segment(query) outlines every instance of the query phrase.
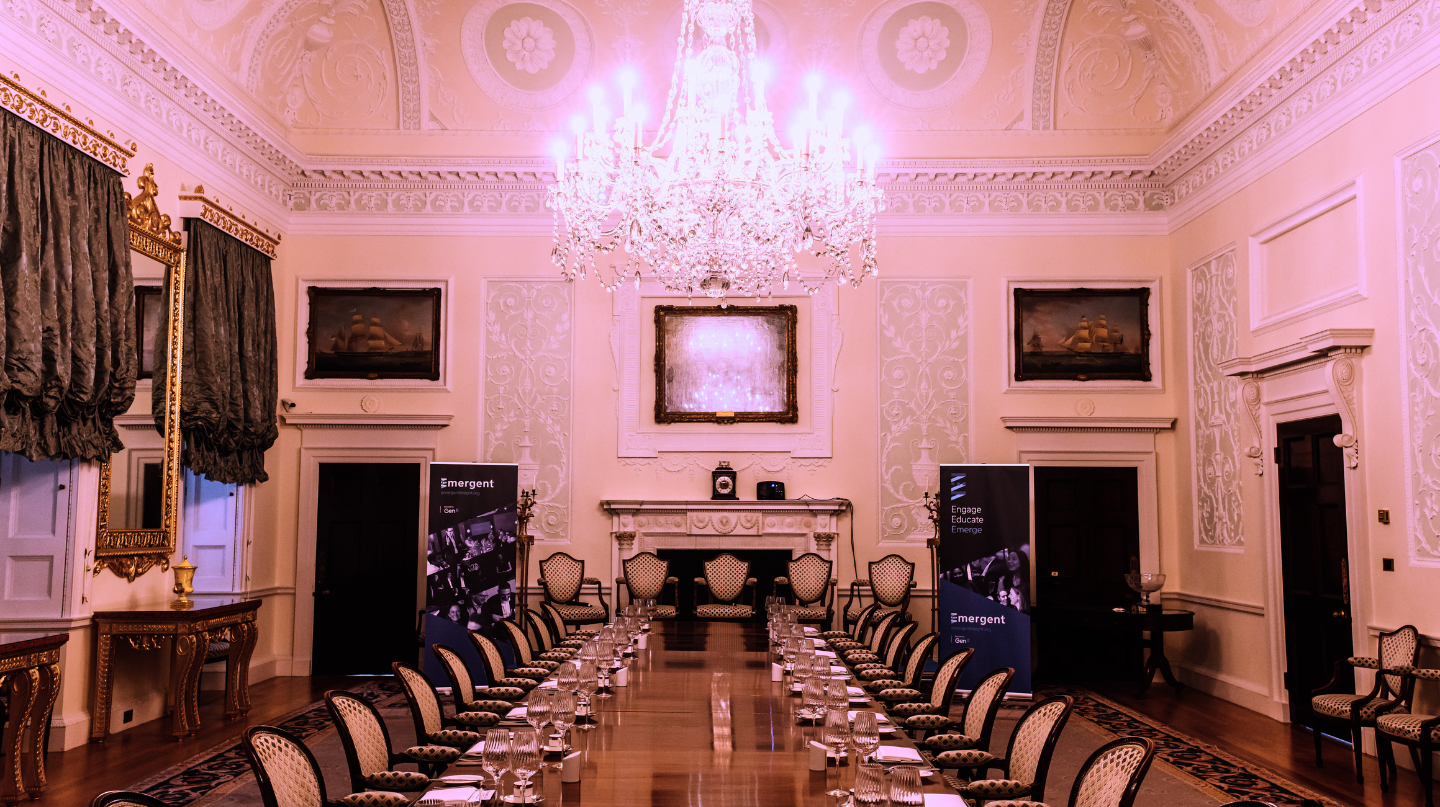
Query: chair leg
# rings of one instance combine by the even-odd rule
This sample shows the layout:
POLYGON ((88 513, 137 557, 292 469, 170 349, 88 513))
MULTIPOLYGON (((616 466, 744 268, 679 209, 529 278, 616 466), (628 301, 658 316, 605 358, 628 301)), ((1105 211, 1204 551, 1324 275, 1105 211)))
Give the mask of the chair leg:
POLYGON ((1364 780, 1363 775, 1363 764, 1362 727, 1357 723, 1353 724, 1351 733, 1356 779, 1357 783, 1363 784, 1364 780))
POLYGON ((1426 743, 1422 743, 1418 748, 1417 772, 1420 778, 1425 795, 1425 807, 1434 807, 1433 792, 1433 767, 1434 747, 1426 743))
POLYGON ((1381 793, 1389 793, 1390 765, 1393 760, 1393 747, 1387 736, 1377 730, 1376 734, 1377 746, 1377 756, 1379 763, 1381 793))
POLYGON ((1320 726, 1320 722, 1317 718, 1312 718, 1312 733, 1314 741, 1316 762, 1317 767, 1323 767, 1322 740, 1322 732, 1320 726))

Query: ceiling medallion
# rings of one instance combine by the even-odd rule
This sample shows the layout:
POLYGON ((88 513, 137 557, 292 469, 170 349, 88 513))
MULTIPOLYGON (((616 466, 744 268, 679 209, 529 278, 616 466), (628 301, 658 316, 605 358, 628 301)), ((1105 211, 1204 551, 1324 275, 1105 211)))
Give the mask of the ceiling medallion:
POLYGON ((819 104, 824 79, 815 73, 804 80, 809 102, 790 133, 791 148, 782 146, 765 102, 766 65, 759 61, 751 0, 686 0, 666 105, 651 143, 645 144, 645 110, 632 100, 637 76, 631 68, 621 70, 622 115, 611 124, 603 89, 591 88, 591 117, 575 116, 575 153, 557 146, 557 180, 550 188, 548 203, 555 212, 553 259, 568 280, 594 273, 608 290, 644 271, 673 292, 715 298, 764 296, 794 279, 812 294, 829 280, 854 286, 876 273, 875 218, 885 208, 874 178, 877 150, 860 132, 854 146, 841 133, 848 96, 843 90, 832 93, 830 110, 822 115, 819 104), (625 253, 623 269, 605 257, 618 249, 625 253), (803 251, 820 260, 799 264, 795 256, 803 251))

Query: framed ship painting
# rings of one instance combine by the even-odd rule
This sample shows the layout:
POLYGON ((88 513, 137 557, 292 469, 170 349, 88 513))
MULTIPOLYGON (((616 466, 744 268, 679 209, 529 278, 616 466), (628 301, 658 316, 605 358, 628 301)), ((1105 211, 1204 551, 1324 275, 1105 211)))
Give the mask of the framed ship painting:
POLYGON ((1014 329, 1015 381, 1051 380, 1088 381, 1097 380, 1150 381, 1152 377, 1150 355, 1149 300, 1150 288, 1014 289, 1014 329))
POLYGON ((307 289, 309 301, 309 320, 307 324, 308 359, 304 378, 309 379, 409 379, 438 380, 440 376, 440 350, 441 289, 328 288, 310 285, 307 289))
POLYGON ((797 309, 795 305, 706 307, 656 305, 655 310, 656 345, 655 358, 656 387, 655 416, 656 423, 705 422, 728 424, 739 422, 797 423, 798 419, 797 383, 798 363, 796 343, 797 309))

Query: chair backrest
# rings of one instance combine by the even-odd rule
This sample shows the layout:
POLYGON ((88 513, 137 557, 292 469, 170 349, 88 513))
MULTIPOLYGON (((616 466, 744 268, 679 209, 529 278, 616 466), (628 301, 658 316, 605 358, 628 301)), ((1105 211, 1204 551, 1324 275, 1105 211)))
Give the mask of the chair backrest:
POLYGON ((938 640, 937 634, 929 633, 917 640, 913 647, 908 651, 906 662, 906 668, 903 673, 903 686, 912 689, 917 688, 925 666, 938 640))
POLYGON ((466 632, 482 661, 489 684, 494 685, 500 680, 506 677, 503 657, 494 641, 478 631, 471 631, 466 632))
POLYGON ((440 663, 450 681, 453 698, 457 712, 471 711, 470 706, 474 700, 474 688, 473 679, 462 657, 453 649, 438 643, 431 646, 432 652, 440 663))
POLYGON ((887 641, 880 662, 888 669, 895 670, 901 656, 918 627, 918 623, 912 621, 891 632, 890 637, 887 641))
POLYGON ((552 650, 558 640, 557 637, 553 636, 549 627, 541 615, 532 609, 525 609, 522 613, 527 628, 527 632, 532 638, 534 644, 542 653, 552 650))
POLYGON ((642 552, 622 562, 623 573, 631 601, 649 599, 659 599, 669 575, 670 561, 662 558, 651 552, 642 552))
POLYGON ((865 635, 865 631, 869 624, 871 618, 880 608, 879 603, 872 603, 863 608, 857 613, 855 621, 851 627, 851 631, 850 638, 855 641, 861 641, 861 637, 865 635))
POLYGON ((1006 667, 996 670, 984 678, 975 686, 966 702, 960 723, 961 733, 978 741, 974 748, 988 752, 991 733, 996 715, 1015 672, 1013 668, 1006 667))
MULTIPOLYGON (((1413 666, 1417 664, 1419 643, 1419 632, 1414 626, 1406 625, 1394 631, 1380 634, 1378 641, 1379 662, 1382 670, 1393 669, 1400 666, 1413 666)), ((1389 692, 1403 698, 1410 692, 1404 676, 1382 673, 1376 677, 1381 678, 1389 692)))
POLYGON ((552 634, 557 635, 557 641, 565 640, 570 634, 570 628, 565 622, 563 616, 551 602, 546 600, 541 602, 541 612, 546 622, 552 630, 552 634))
POLYGON ((1034 703, 1021 717, 1011 735, 1006 754, 1006 778, 1031 783, 1031 791, 1026 798, 1035 801, 1043 799, 1045 783, 1053 750, 1073 708, 1073 699, 1068 696, 1054 696, 1034 703))
POLYGON ((568 603, 577 599, 584 579, 584 562, 563 552, 558 552, 539 562, 540 570, 546 597, 552 602, 561 603, 568 603))
POLYGON ((891 611, 882 614, 875 621, 868 645, 869 652, 879 655, 883 649, 886 638, 901 616, 900 611, 891 611))
POLYGON ((799 604, 803 606, 818 602, 825 598, 833 571, 833 561, 827 560, 815 553, 807 553, 789 561, 787 571, 791 590, 799 604))
POLYGON ((165 802, 146 794, 130 791, 109 791, 98 795, 90 802, 90 807, 168 807, 165 802))
POLYGON ((870 586, 877 602, 886 607, 893 608, 904 602, 910 591, 910 585, 914 578, 915 563, 909 561, 897 554, 890 554, 878 561, 869 563, 870 586))
POLYGON ((426 744, 429 736, 442 730, 443 726, 442 717, 443 713, 438 695, 430 681, 422 672, 412 665, 401 662, 393 662, 391 666, 396 678, 400 680, 405 691, 415 726, 417 744, 426 744))
POLYGON ((279 728, 267 726, 254 726, 245 731, 242 738, 242 746, 254 772, 265 807, 324 807, 328 806, 323 779, 314 756, 299 738, 279 728))
POLYGON ((708 588, 717 601, 723 603, 732 603, 738 599, 743 591, 748 578, 751 564, 729 553, 723 553, 718 556, 704 562, 704 574, 708 588))
POLYGON ((360 792, 365 789, 364 776, 390 770, 392 749, 388 731, 379 713, 372 704, 348 692, 332 690, 324 694, 327 709, 335 724, 345 753, 353 791, 360 792))
POLYGON ((1125 737, 1110 742, 1095 751, 1082 767, 1074 783, 1069 802, 1070 807, 1131 807, 1140 785, 1155 756, 1155 744, 1147 738, 1125 737))
POLYGON ((502 627, 508 640, 512 647, 517 667, 525 667, 530 666, 532 659, 531 649, 528 636, 518 623, 510 619, 503 619, 498 622, 502 627))
POLYGON ((931 685, 930 696, 930 704, 938 714, 947 714, 954 695, 955 683, 959 676, 974 654, 974 648, 964 648, 957 650, 941 661, 931 685))

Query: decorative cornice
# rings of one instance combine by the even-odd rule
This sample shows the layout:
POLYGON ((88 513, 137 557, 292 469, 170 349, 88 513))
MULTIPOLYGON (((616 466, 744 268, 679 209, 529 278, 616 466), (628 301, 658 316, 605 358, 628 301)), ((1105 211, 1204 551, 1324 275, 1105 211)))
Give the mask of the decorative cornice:
POLYGON ((827 513, 840 513, 850 508, 850 502, 842 499, 738 500, 603 500, 599 503, 603 509, 613 514, 655 513, 673 513, 691 511, 759 512, 795 513, 800 512, 827 513))
POLYGON ((1175 418, 1133 417, 1117 417, 1097 418, 1091 417, 1001 416, 1005 428, 1017 432, 1059 432, 1070 433, 1079 432, 1102 433, 1147 433, 1154 434, 1160 431, 1174 429, 1175 418))
POLYGON ((333 429, 337 428, 360 429, 381 429, 438 430, 448 426, 455 416, 448 414, 347 414, 323 413, 287 413, 280 415, 285 424, 302 428, 333 429))
POLYGON ((1298 363, 1326 357, 1337 352, 1357 353, 1373 344, 1374 329, 1329 329, 1305 336, 1294 343, 1249 357, 1236 357, 1221 362, 1219 366, 1228 376, 1246 376, 1270 371, 1298 363))
POLYGON ((19 73, 7 77, 0 73, 0 106, 124 174, 128 173, 127 160, 135 155, 137 145, 132 142, 128 147, 116 142, 114 133, 101 134, 94 126, 93 120, 82 121, 72 115, 68 105, 58 106, 47 99, 44 89, 33 92, 21 84, 19 73))
POLYGON ((242 214, 237 214, 232 207, 224 207, 216 200, 206 197, 203 185, 197 187, 190 193, 182 193, 179 197, 181 215, 200 219, 216 227, 261 252, 273 260, 276 256, 281 235, 274 235, 252 223, 242 214))

